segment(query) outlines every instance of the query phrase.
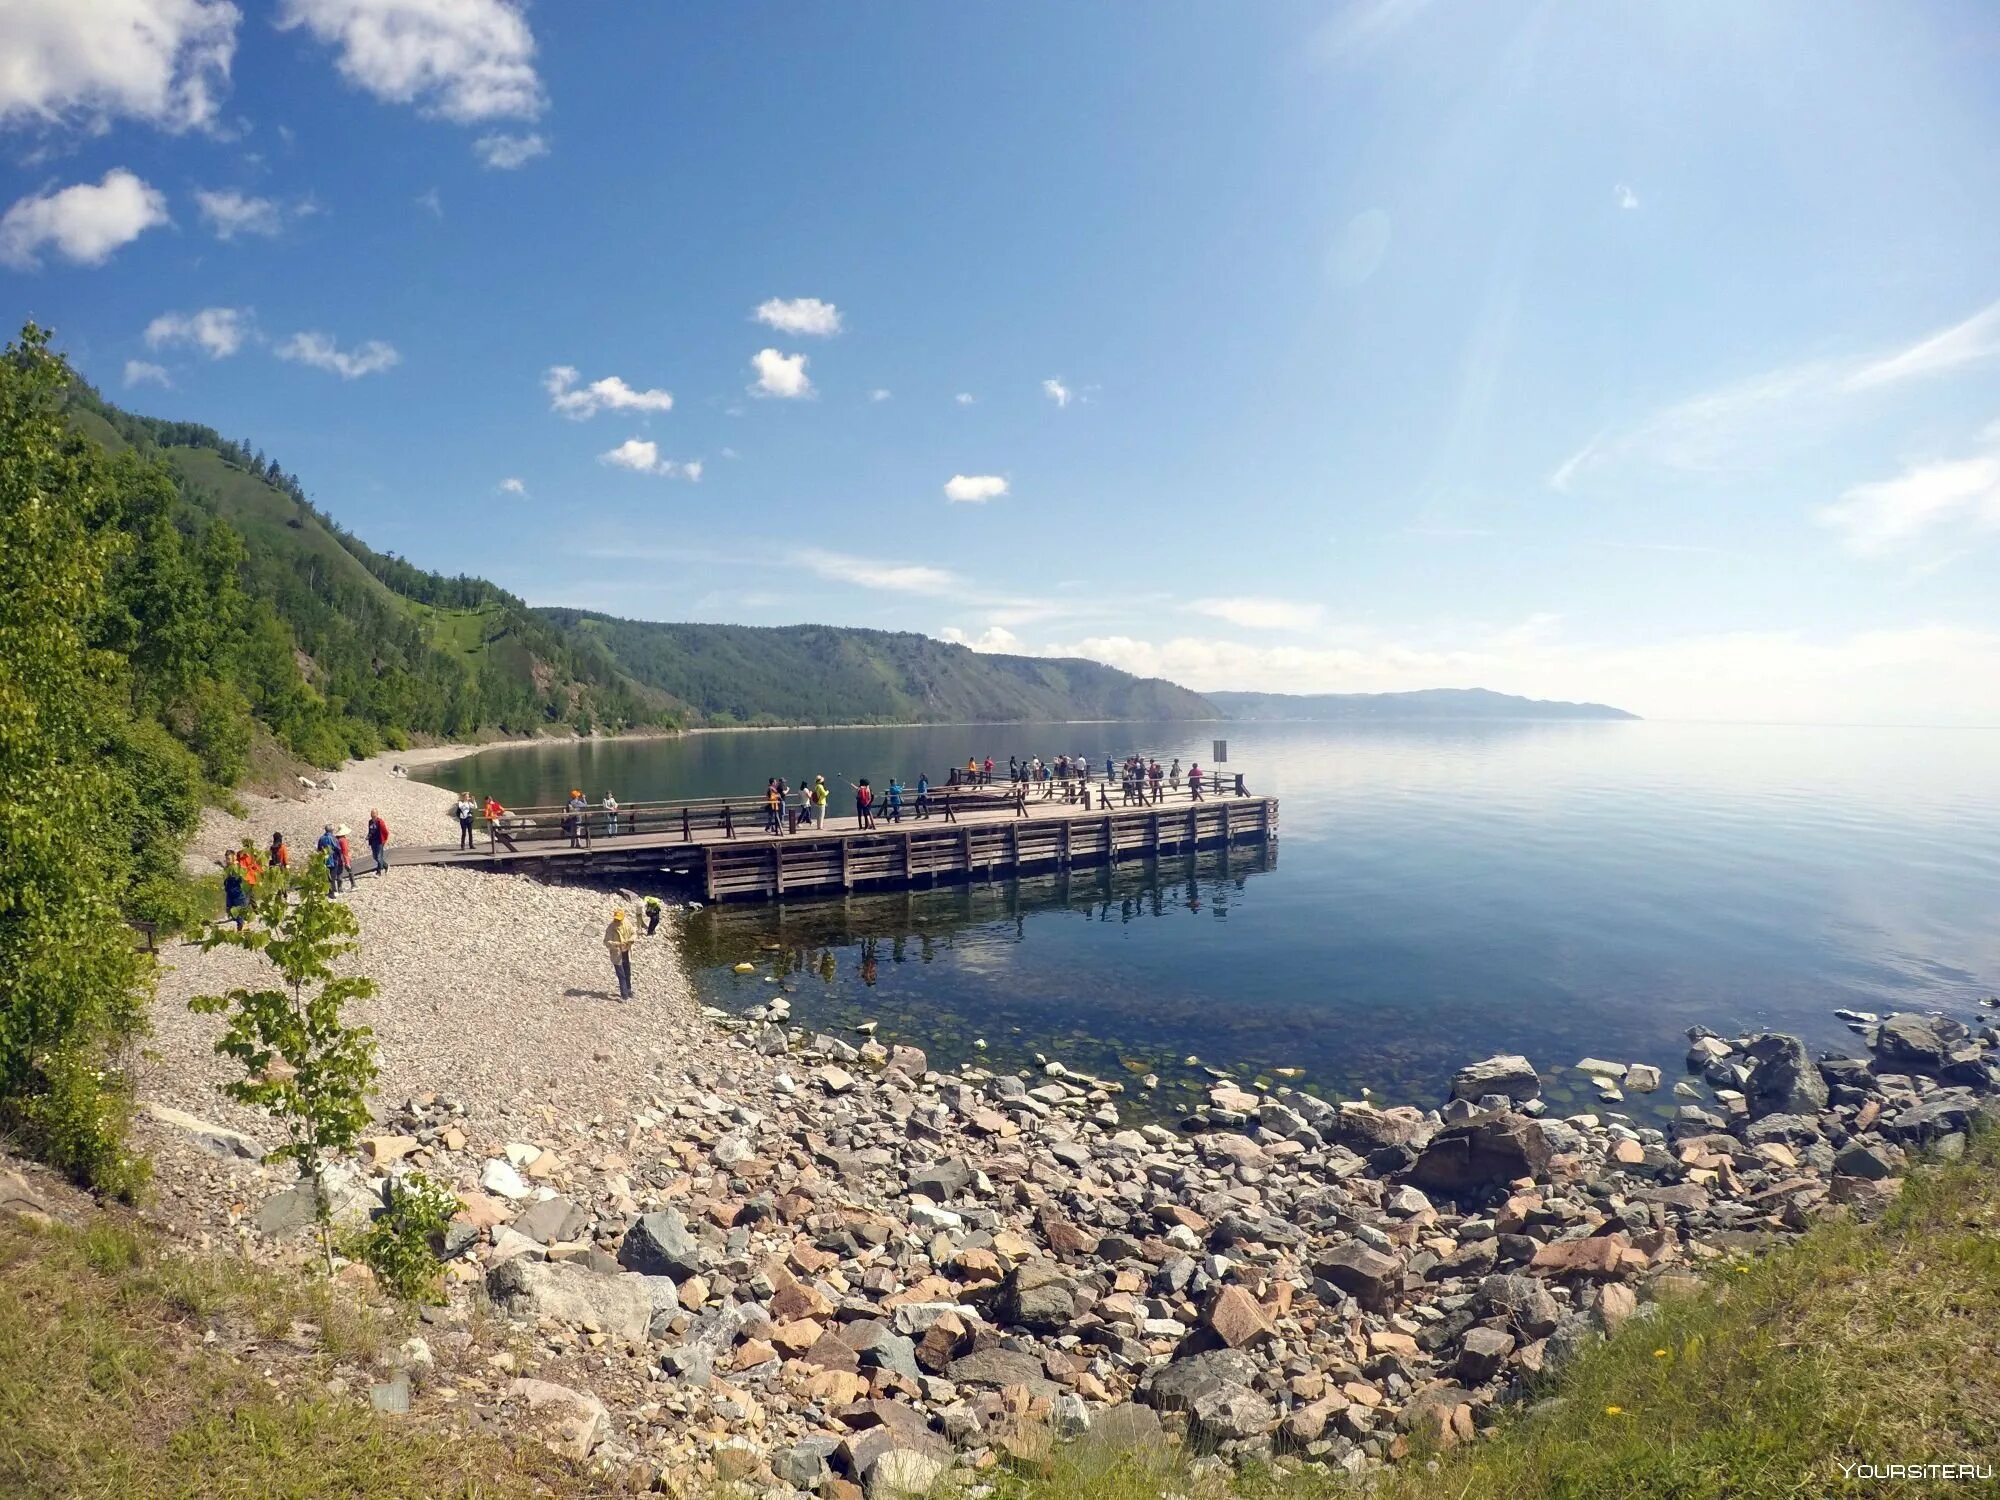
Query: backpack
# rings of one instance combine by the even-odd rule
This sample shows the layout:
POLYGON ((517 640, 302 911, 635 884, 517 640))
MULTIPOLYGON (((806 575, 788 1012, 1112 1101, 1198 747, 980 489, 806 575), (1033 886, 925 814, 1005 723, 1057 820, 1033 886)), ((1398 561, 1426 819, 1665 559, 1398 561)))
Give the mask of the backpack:
POLYGON ((865 807, 872 806, 873 797, 871 788, 865 786, 857 789, 857 801, 860 806, 865 807))

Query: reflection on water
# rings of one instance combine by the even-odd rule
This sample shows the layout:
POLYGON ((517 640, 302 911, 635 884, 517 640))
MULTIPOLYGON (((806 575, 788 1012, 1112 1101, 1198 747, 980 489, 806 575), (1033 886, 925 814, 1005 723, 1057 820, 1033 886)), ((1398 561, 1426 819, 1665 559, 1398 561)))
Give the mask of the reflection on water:
POLYGON ((1278 861, 1276 843, 1203 851, 1197 855, 1083 868, 1052 874, 804 903, 713 906, 681 918, 682 948, 704 1001, 738 1011, 782 993, 792 1002, 794 1022, 840 1033, 873 1019, 883 1040, 914 1041, 942 1068, 970 1059, 1006 1069, 1032 1065, 1038 1052, 1102 1076, 1134 1079, 1154 1071, 1170 1079, 1163 1099, 1191 1079, 1182 1052, 1207 1007, 1154 994, 1144 985, 1101 987, 1080 1001, 1076 975, 1059 957, 1078 943, 1102 943, 1107 930, 1142 928, 1128 935, 1145 944, 1200 945, 1204 929, 1225 923, 1278 861), (756 965, 750 974, 733 972, 740 961, 756 965))

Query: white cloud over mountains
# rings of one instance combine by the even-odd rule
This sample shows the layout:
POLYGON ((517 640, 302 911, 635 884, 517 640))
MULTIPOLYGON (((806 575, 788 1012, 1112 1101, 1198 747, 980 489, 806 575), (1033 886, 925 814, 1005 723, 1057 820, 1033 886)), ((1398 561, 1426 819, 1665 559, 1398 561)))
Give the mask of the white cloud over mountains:
POLYGON ((809 357, 803 354, 786 355, 773 348, 765 348, 752 357, 751 363, 758 379, 748 388, 753 395, 786 399, 800 399, 812 397, 816 393, 805 371, 809 357))
POLYGON ((386 371, 400 363, 401 356, 393 346, 382 340, 369 340, 348 351, 342 351, 331 337, 316 331, 297 332, 273 351, 280 358, 339 375, 345 381, 386 371))
POLYGON ((148 347, 155 349, 183 346, 195 348, 214 361, 235 355, 253 335, 250 310, 230 307, 209 307, 190 313, 168 312, 154 318, 145 329, 143 337, 148 347))
POLYGON ((634 472, 658 477, 677 478, 699 481, 704 468, 700 461, 680 462, 661 458, 656 442, 633 438, 600 455, 598 461, 610 466, 625 468, 634 472))
POLYGON ((963 585, 963 580, 948 570, 926 565, 886 561, 817 550, 809 550, 794 555, 794 560, 824 579, 875 590, 930 596, 949 594, 963 585))
POLYGON ((600 411, 627 411, 645 413, 663 413, 671 410, 675 402, 671 393, 663 389, 635 389, 619 376, 607 376, 582 387, 577 384, 581 377, 577 369, 566 364, 548 368, 543 379, 543 387, 550 397, 551 409, 573 420, 587 420, 600 411))
POLYGON ((1009 494, 1009 482, 1001 476, 987 475, 972 476, 954 475, 943 485, 944 493, 950 502, 980 504, 1009 494))
POLYGON ((0 125, 72 125, 100 132, 116 119, 131 118, 174 133, 210 126, 226 93, 241 11, 227 0, 8 0, 0 10, 0 42, 4 42, 4 61, 0 61, 0 125))
POLYGON ((840 333, 843 328, 842 314, 834 304, 812 297, 791 299, 770 298, 754 309, 754 319, 780 332, 798 335, 828 337, 840 333))
POLYGON ((1241 596, 1195 600, 1186 607, 1191 611, 1248 629, 1297 632, 1310 630, 1321 624, 1324 612, 1321 605, 1275 598, 1241 596))
POLYGON ((1816 514, 1820 523, 1839 532, 1845 548, 1858 555, 1873 555, 1899 550, 1942 531, 1967 530, 1978 532, 2000 530, 2000 450, 1962 459, 1936 461, 1913 465, 1893 479, 1856 485, 1816 514))
POLYGON ((165 195, 125 168, 111 168, 97 184, 82 183, 21 198, 0 217, 0 263, 21 270, 37 269, 46 250, 77 264, 98 265, 149 228, 169 222, 165 195))
POLYGON ((169 390, 173 383, 168 371, 159 364, 133 359, 125 361, 123 376, 125 386, 131 387, 150 383, 169 390))
POLYGON ((337 49, 337 70, 350 83, 388 102, 415 105, 424 113, 459 123, 538 116, 546 105, 541 82, 534 66, 535 40, 521 7, 510 0, 282 0, 276 22, 280 29, 304 28, 319 41, 337 49))

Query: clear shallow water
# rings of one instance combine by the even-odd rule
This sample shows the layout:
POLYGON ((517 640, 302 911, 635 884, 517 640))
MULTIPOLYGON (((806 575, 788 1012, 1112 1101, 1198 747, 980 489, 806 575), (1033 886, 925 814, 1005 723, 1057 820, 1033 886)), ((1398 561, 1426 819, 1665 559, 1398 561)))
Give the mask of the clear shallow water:
POLYGON ((1831 1011, 1925 1006, 1972 1019, 1977 998, 2000 989, 2000 731, 1519 722, 1356 726, 1253 724, 1002 726, 761 732, 486 753, 426 776, 516 805, 557 802, 575 785, 628 800, 751 791, 773 774, 933 775, 976 755, 1146 752, 1208 763, 1211 738, 1224 733, 1252 791, 1281 797, 1281 837, 1268 857, 1250 849, 1052 877, 822 902, 709 909, 681 920, 687 960, 704 999, 734 1009, 769 998, 778 975, 799 1019, 835 1026, 869 1016, 950 1066, 987 1039, 987 1060, 1010 1064, 1037 1050, 1106 1073, 1160 1071, 1172 1096, 1198 1081, 1185 1056, 1248 1076, 1296 1066, 1316 1091, 1434 1102, 1453 1068, 1494 1051, 1523 1051, 1545 1069, 1589 1054, 1656 1063, 1677 1076, 1688 1024, 1784 1027, 1826 1046, 1854 1042, 1831 1011))

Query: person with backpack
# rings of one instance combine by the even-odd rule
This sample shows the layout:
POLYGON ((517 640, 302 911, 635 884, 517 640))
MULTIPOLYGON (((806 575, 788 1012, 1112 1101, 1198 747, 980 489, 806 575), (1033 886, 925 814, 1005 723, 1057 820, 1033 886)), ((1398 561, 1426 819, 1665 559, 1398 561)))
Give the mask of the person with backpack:
POLYGON ((224 856, 223 890, 225 909, 224 921, 234 920, 237 930, 241 932, 244 921, 244 913, 249 904, 244 874, 234 854, 224 856))
POLYGON ((871 829, 875 827, 872 815, 873 793, 868 778, 863 778, 857 783, 850 783, 854 788, 857 825, 857 829, 871 829))
POLYGON ((372 856, 374 872, 378 877, 385 875, 388 868, 386 845, 389 839, 389 827, 377 809, 372 809, 365 829, 367 842, 372 856))
POLYGON ((335 831, 335 825, 328 823, 316 844, 316 850, 323 857, 329 882, 329 896, 337 900, 340 887, 341 855, 341 846, 335 831))
POLYGON ((340 863, 340 873, 348 889, 358 888, 358 879, 354 873, 352 857, 349 842, 352 830, 345 824, 337 826, 335 834, 340 863))
POLYGON ((782 798, 777 777, 768 778, 765 796, 765 815, 764 832, 774 835, 781 834, 783 830, 780 819, 782 804, 782 798))
POLYGON ((289 872, 289 851, 282 831, 274 831, 267 853, 267 863, 270 868, 289 872))

